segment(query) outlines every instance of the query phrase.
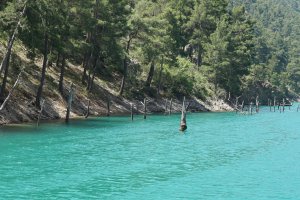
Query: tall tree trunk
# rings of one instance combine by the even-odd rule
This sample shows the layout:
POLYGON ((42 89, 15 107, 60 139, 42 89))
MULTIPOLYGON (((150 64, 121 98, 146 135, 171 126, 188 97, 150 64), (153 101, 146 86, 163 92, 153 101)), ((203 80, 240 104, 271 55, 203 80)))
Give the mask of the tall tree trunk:
POLYGON ((93 83, 95 76, 96 70, 98 59, 98 58, 99 57, 95 56, 93 63, 92 69, 89 69, 88 83, 87 87, 87 91, 90 92, 92 88, 93 83))
POLYGON ((201 55, 201 47, 199 43, 198 45, 198 49, 197 62, 197 68, 199 71, 201 64, 202 60, 201 55))
POLYGON ((157 92, 158 96, 160 94, 161 86, 162 73, 163 71, 164 57, 162 57, 160 69, 158 81, 157 92))
POLYGON ((123 75, 121 83, 120 92, 119 90, 119 95, 122 96, 124 91, 126 78, 127 76, 128 65, 127 64, 127 57, 126 55, 123 61, 123 75))
POLYGON ((134 34, 132 35, 130 35, 126 45, 126 51, 127 55, 125 55, 125 57, 123 61, 123 75, 121 83, 120 92, 119 90, 119 95, 122 96, 124 91, 125 85, 126 80, 128 71, 128 57, 127 57, 129 54, 130 45, 133 38, 135 37, 134 34))
POLYGON ((145 86, 147 87, 145 88, 150 88, 154 74, 155 66, 154 61, 151 61, 150 71, 149 71, 145 86))
POLYGON ((4 65, 5 67, 4 76, 3 78, 1 87, 0 92, 0 99, 2 100, 4 97, 6 86, 7 80, 9 69, 9 62, 11 55, 11 50, 9 50, 7 54, 7 56, 5 62, 4 61, 5 65, 4 65))
POLYGON ((94 82, 96 71, 96 70, 94 67, 92 76, 89 86, 89 90, 88 90, 90 93, 93 88, 94 82))
POLYGON ((6 65, 8 65, 11 52, 15 39, 15 38, 17 34, 19 26, 20 28, 21 23, 21 19, 24 15, 26 10, 27 4, 27 0, 25 2, 25 3, 24 7, 19 17, 18 22, 14 30, 14 31, 11 36, 8 43, 7 48, 2 61, 0 67, 0 75, 3 71, 3 70, 7 68, 6 65))
POLYGON ((82 84, 85 84, 85 82, 87 79, 87 73, 88 59, 88 54, 87 52, 84 56, 82 64, 83 70, 82 79, 81 77, 82 84))
POLYGON ((65 55, 63 55, 62 62, 60 70, 60 74, 59 85, 59 91, 62 95, 63 93, 63 88, 64 90, 63 84, 65 71, 66 61, 65 55))
POLYGON ((43 60, 42 72, 41 73, 40 85, 39 85, 36 97, 36 99, 35 103, 37 107, 40 107, 40 102, 42 94, 45 78, 46 73, 46 69, 48 61, 48 43, 49 43, 48 39, 48 35, 49 34, 45 33, 44 41, 44 45, 43 60))

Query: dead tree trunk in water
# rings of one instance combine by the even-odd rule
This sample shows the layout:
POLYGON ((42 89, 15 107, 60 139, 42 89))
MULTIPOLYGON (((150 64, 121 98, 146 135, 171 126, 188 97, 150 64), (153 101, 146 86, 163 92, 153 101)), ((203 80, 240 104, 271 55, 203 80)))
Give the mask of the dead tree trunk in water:
POLYGON ((66 116, 66 120, 65 118, 66 123, 69 123, 70 114, 71 110, 72 103, 73 101, 73 97, 75 89, 75 87, 73 83, 72 82, 70 89, 68 99, 67 111, 66 116))
POLYGON ((285 99, 283 97, 283 104, 282 102, 283 106, 282 104, 283 109, 282 107, 284 113, 285 111, 285 99))
POLYGON ((256 99, 256 113, 260 112, 259 111, 259 96, 257 96, 256 99))
POLYGON ((23 68, 22 70, 19 74, 16 81, 15 82, 13 86, 8 95, 2 104, 0 108, 0 111, 2 111, 5 107, 7 103, 11 96, 12 96, 13 92, 18 84, 22 73, 23 73, 23 68))
POLYGON ((185 98, 184 96, 182 107, 181 121, 180 124, 180 131, 182 131, 182 132, 186 130, 187 129, 186 116, 185 100, 185 98))
POLYGON ((144 99, 144 119, 148 118, 147 117, 147 101, 145 97, 144 99))
POLYGON ((132 122, 134 117, 133 116, 133 103, 131 103, 131 118, 132 122))
POLYGON ((44 45, 43 60, 42 71, 41 75, 40 84, 37 92, 36 99, 35 103, 36 107, 40 107, 40 101, 42 94, 44 83, 45 81, 46 69, 48 62, 48 42, 49 44, 48 37, 48 33, 45 33, 44 40, 44 45))

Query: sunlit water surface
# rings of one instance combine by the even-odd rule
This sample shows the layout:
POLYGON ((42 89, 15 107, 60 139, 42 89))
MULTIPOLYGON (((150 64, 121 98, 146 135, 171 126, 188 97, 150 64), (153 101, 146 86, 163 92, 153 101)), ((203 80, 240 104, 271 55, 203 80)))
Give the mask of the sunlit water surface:
POLYGON ((69 126, 62 123, 44 124, 37 130, 29 126, 18 128, 0 128, 0 199, 165 199, 265 199, 300 199, 300 112, 296 113, 296 107, 283 113, 270 113, 268 108, 264 108, 260 114, 251 115, 237 115, 233 113, 210 113, 188 114, 188 130, 184 135, 179 132, 179 115, 165 116, 149 116, 147 120, 143 120, 141 116, 136 116, 134 123, 127 117, 96 118, 83 121, 73 121, 69 126))

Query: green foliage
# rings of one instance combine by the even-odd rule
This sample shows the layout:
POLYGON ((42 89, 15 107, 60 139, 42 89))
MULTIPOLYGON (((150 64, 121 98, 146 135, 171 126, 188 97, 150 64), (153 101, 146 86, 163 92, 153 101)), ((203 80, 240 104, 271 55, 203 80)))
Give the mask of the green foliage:
MULTIPOLYGON (((300 50, 299 3, 295 0, 252 0, 248 1, 236 0, 227 1, 221 0, 168 0, 141 0, 137 1, 125 0, 38 0, 28 0, 26 14, 22 22, 20 33, 18 37, 26 47, 28 55, 33 58, 43 53, 45 35, 49 35, 49 55, 50 61, 54 61, 62 55, 75 64, 82 64, 90 79, 95 75, 115 78, 119 81, 120 73, 127 77, 126 92, 137 96, 144 91, 150 91, 153 95, 157 88, 161 88, 160 94, 172 96, 193 95, 203 99, 209 96, 218 95, 221 91, 232 96, 248 96, 257 93, 265 93, 272 96, 272 91, 287 95, 291 90, 300 92, 300 50)), ((16 25, 18 13, 23 6, 18 0, 3 1, 0 5, 0 28, 9 36, 16 25)))

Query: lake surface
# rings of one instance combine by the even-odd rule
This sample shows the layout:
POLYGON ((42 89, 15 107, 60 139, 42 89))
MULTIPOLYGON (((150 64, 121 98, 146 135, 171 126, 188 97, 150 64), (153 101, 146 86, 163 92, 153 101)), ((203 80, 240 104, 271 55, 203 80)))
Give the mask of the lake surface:
POLYGON ((283 113, 272 113, 265 107, 260 114, 251 115, 238 115, 234 113, 209 113, 187 114, 188 129, 185 134, 178 132, 180 115, 164 116, 150 116, 144 121, 141 116, 136 116, 133 123, 128 117, 95 118, 85 121, 73 121, 69 126, 62 123, 44 124, 37 130, 29 126, 21 128, 0 128, 0 199, 140 199, 213 199, 260 199, 300 199, 300 115, 295 106, 283 113))

